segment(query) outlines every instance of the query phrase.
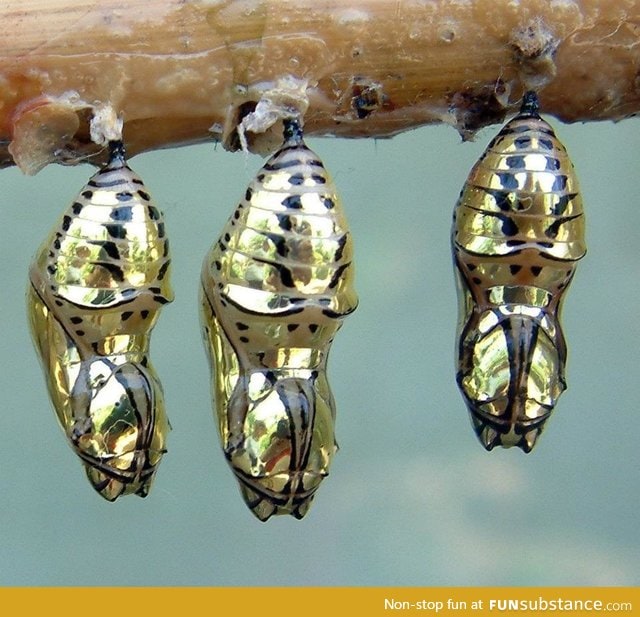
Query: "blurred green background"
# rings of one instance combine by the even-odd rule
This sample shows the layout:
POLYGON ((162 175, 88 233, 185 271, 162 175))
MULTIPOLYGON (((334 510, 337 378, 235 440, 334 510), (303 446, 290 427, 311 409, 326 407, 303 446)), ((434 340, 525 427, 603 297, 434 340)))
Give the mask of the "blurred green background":
POLYGON ((346 321, 333 346, 329 372, 338 407, 337 434, 341 449, 305 520, 281 517, 262 524, 249 513, 222 455, 212 417, 208 369, 199 334, 197 293, 201 261, 263 158, 226 153, 212 144, 140 155, 131 161, 165 213, 173 251, 175 302, 164 309, 152 341, 152 357, 163 382, 173 431, 151 495, 144 501, 132 495, 110 505, 94 493, 56 423, 27 328, 24 303, 28 264, 39 243, 91 174, 91 167, 49 167, 30 179, 14 169, 2 171, 1 309, 2 401, 0 417, 0 585, 637 585, 640 581, 640 467, 638 393, 640 199, 638 185, 640 122, 628 122, 569 126, 553 121, 578 170, 584 195, 589 250, 567 295, 563 321, 569 346, 568 387, 532 455, 511 449, 486 453, 476 439, 454 381, 453 350, 457 308, 449 243, 452 208, 469 170, 498 127, 482 130, 475 143, 462 143, 451 127, 428 127, 387 140, 308 140, 333 174, 342 194, 355 238, 359 309, 346 321))

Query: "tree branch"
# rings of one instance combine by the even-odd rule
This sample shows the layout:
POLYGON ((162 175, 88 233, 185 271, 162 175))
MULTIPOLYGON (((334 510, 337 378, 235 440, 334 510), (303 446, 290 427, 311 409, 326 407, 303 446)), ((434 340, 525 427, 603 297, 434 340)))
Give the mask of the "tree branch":
POLYGON ((0 165, 16 163, 27 173, 34 173, 50 162, 100 161, 100 147, 91 141, 89 122, 95 109, 108 105, 124 117, 124 132, 129 154, 217 138, 229 149, 239 148, 237 128, 241 121, 249 147, 259 151, 272 147, 269 124, 296 109, 305 113, 306 134, 354 137, 384 137, 433 121, 450 123, 466 138, 484 125, 500 121, 527 88, 539 91, 543 111, 567 121, 618 119, 640 112, 640 3, 627 0, 350 0, 98 0, 17 0, 2 3, 0 15, 4 33, 0 45, 0 165))

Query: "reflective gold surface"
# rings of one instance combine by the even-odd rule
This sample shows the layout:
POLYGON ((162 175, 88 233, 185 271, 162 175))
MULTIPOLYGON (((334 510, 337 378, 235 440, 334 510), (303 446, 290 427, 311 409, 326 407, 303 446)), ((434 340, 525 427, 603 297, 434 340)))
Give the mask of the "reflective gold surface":
POLYGON ((566 151, 549 126, 537 113, 537 103, 530 92, 526 97, 520 114, 507 124, 489 146, 469 175, 455 209, 452 239, 460 302, 457 380, 470 412, 473 425, 483 445, 489 450, 497 445, 530 451, 565 387, 566 346, 559 319, 563 295, 573 276, 576 263, 585 253, 584 220, 577 178, 566 151))
POLYGON ((72 447, 83 463, 90 482, 103 497, 111 501, 124 494, 147 495, 157 466, 165 450, 165 440, 170 429, 165 410, 161 385, 148 357, 149 337, 162 305, 172 300, 173 296, 169 280, 169 253, 162 215, 153 203, 140 178, 127 167, 121 150, 115 147, 110 164, 92 177, 38 251, 30 269, 28 308, 32 334, 42 362, 51 399, 59 421, 72 447))
POLYGON ((301 519, 306 513, 319 483, 327 474, 336 446, 334 435, 335 406, 326 375, 327 356, 332 341, 345 316, 355 309, 358 301, 353 287, 352 245, 347 223, 334 185, 317 156, 306 147, 296 126, 288 128, 285 144, 260 170, 203 263, 201 302, 205 343, 212 365, 214 398, 223 450, 237 478, 246 503, 261 521, 274 514, 289 514, 301 519))

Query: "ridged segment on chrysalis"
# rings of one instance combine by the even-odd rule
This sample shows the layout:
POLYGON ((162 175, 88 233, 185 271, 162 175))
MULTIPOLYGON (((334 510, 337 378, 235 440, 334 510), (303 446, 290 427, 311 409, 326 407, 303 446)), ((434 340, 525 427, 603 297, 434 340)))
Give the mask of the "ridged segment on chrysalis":
POLYGON ((43 243, 31 264, 28 306, 32 335, 43 366, 50 396, 59 422, 76 454, 80 457, 90 482, 100 495, 110 501, 131 493, 146 497, 165 448, 166 437, 170 429, 165 410, 162 388, 148 355, 150 334, 162 306, 174 298, 169 279, 169 246, 162 214, 154 204, 142 180, 127 166, 121 142, 112 142, 109 163, 92 177, 43 243))
POLYGON ((242 495, 255 516, 264 521, 273 515, 287 514, 303 518, 321 481, 327 475, 336 447, 334 435, 335 405, 326 374, 328 349, 345 316, 355 310, 358 301, 353 286, 352 242, 342 206, 334 185, 318 156, 306 147, 297 121, 285 122, 285 143, 259 171, 203 263, 201 301, 205 344, 212 366, 212 381, 219 432, 224 453, 240 485, 242 495))
POLYGON ((527 453, 531 450, 565 387, 566 344, 559 321, 564 293, 574 274, 576 263, 586 253, 582 201, 574 168, 564 148, 549 125, 539 115, 536 95, 531 92, 525 95, 520 113, 504 126, 473 168, 464 186, 454 212, 452 242, 460 302, 460 317, 458 326, 457 381, 468 407, 475 430, 485 448, 517 446, 527 453))

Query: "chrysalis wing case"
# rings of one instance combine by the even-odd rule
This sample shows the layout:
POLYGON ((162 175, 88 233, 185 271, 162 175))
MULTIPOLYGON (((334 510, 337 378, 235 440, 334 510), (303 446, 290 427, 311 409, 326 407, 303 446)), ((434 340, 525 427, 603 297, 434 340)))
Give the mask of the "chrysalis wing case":
POLYGON ((165 450, 165 440, 169 430, 161 385, 148 357, 149 337, 161 307, 174 298, 169 281, 169 247, 161 212, 154 205, 142 181, 126 164, 121 142, 112 143, 110 163, 93 176, 40 249, 31 266, 28 305, 32 334, 43 365, 51 398, 59 421, 95 489, 106 499, 112 501, 124 494, 147 495, 156 469, 165 450))
POLYGON ((473 425, 485 448, 517 446, 526 452, 530 452, 565 386, 566 346, 559 319, 563 295, 573 276, 577 261, 585 254, 583 210, 576 175, 566 152, 551 128, 539 115, 536 94, 525 95, 520 113, 501 130, 472 170, 462 191, 454 213, 452 240, 460 303, 457 380, 470 412, 473 425))
POLYGON ((327 474, 336 446, 334 436, 335 405, 325 373, 329 347, 345 316, 355 309, 358 301, 353 287, 352 242, 336 189, 319 158, 305 145, 297 122, 285 122, 285 143, 260 170, 203 263, 201 303, 205 342, 213 368, 213 385, 219 430, 224 452, 238 480, 245 502, 261 521, 275 514, 290 514, 300 519, 305 515, 318 485, 327 474))

